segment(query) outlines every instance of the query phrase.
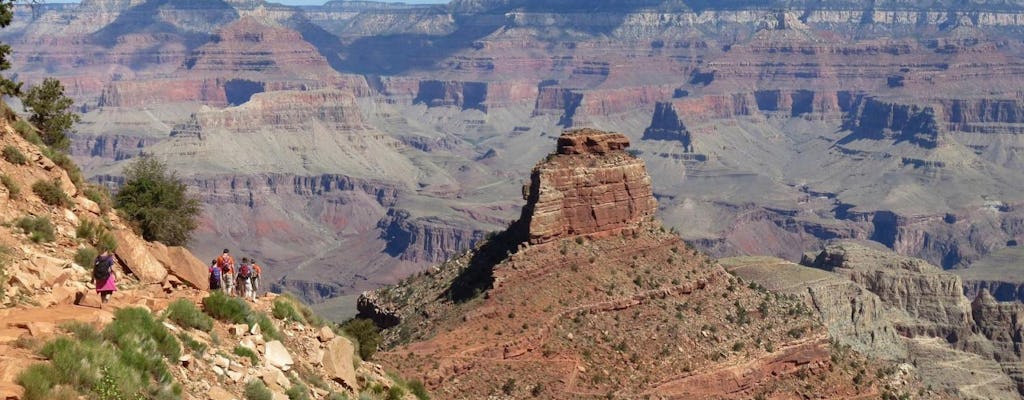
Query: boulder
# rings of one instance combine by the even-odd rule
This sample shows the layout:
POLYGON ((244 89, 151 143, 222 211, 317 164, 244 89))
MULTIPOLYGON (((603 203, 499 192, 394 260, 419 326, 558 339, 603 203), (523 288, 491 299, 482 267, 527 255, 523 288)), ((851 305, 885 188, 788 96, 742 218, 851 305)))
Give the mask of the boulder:
POLYGON ((330 327, 326 325, 319 329, 318 335, 318 339, 322 342, 329 342, 337 336, 334 332, 330 327))
POLYGON ((115 230, 112 232, 117 244, 117 248, 116 253, 118 258, 123 263, 124 267, 144 283, 162 283, 168 274, 166 269, 150 252, 146 242, 129 231, 123 230, 115 230))
POLYGON ((356 374, 354 366, 354 354, 355 348, 349 339, 339 336, 334 338, 326 344, 325 349, 326 350, 322 358, 323 370, 329 378, 353 390, 358 391, 358 383, 356 379, 356 374))
POLYGON ((209 290, 208 268, 207 265, 194 256, 190 251, 182 247, 174 246, 166 246, 160 243, 155 242, 146 243, 152 255, 164 266, 169 273, 177 277, 191 286, 201 290, 209 290))
POLYGON ((268 364, 279 368, 284 371, 289 370, 294 363, 292 357, 284 346, 280 341, 275 340, 266 343, 264 353, 265 359, 268 364))
POLYGON ((282 391, 287 390, 291 385, 290 381, 282 371, 274 367, 267 367, 262 373, 260 377, 263 382, 273 391, 281 390, 282 391))

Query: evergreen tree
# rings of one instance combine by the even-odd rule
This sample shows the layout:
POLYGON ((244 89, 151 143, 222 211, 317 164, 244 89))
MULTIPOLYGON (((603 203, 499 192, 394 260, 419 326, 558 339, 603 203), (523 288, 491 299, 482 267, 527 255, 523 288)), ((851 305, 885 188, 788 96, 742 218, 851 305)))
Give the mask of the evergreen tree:
MULTIPOLYGON (((13 19, 13 0, 0 0, 0 28, 4 28, 10 25, 13 19)), ((21 83, 17 83, 5 77, 0 77, 0 96, 16 96, 21 94, 21 83)), ((12 51, 11 46, 5 43, 0 43, 0 71, 5 71, 11 68, 9 57, 12 51)))
POLYGON ((44 143, 59 151, 66 152, 70 147, 70 139, 68 135, 72 130, 73 124, 80 121, 79 115, 72 111, 73 100, 64 95, 64 88, 60 81, 54 78, 46 78, 41 85, 31 87, 25 94, 22 99, 25 110, 33 112, 29 119, 41 132, 44 143))
POLYGON ((174 173, 168 171, 166 165, 151 156, 143 156, 124 167, 125 184, 118 192, 115 198, 116 206, 124 215, 141 229, 143 237, 147 240, 161 242, 168 245, 185 245, 190 240, 192 231, 197 227, 197 218, 202 209, 198 198, 188 193, 187 188, 174 173))

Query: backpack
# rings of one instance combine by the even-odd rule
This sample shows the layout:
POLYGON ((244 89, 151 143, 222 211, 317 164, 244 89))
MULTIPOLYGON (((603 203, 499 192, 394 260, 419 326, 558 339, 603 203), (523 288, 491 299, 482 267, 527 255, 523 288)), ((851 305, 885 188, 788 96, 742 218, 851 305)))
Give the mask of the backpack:
POLYGON ((93 270, 93 277, 97 284, 107 281, 111 274, 114 261, 112 257, 97 257, 94 263, 93 270))
POLYGON ((212 266, 210 273, 210 289, 218 289, 221 287, 222 277, 222 269, 218 266, 212 266))
POLYGON ((233 262, 233 261, 230 256, 226 255, 227 254, 223 254, 217 258, 217 266, 222 270, 226 270, 233 262))
POLYGON ((252 272, 251 268, 249 264, 242 264, 239 269, 239 277, 246 279, 250 278, 252 274, 252 272))

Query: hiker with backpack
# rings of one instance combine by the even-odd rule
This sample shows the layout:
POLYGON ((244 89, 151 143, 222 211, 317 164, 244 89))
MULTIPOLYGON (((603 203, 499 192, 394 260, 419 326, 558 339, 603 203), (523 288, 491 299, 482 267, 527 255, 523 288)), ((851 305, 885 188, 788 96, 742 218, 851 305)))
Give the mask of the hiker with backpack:
POLYGON ((262 272, 262 267, 257 264, 256 260, 252 259, 251 261, 252 273, 252 277, 251 279, 253 291, 253 295, 254 297, 258 294, 260 279, 262 272))
POLYGON ((253 275, 253 270, 248 258, 243 258, 238 270, 237 283, 241 296, 245 299, 255 301, 255 297, 251 279, 253 275))
POLYGON ((221 269, 218 264, 217 259, 213 259, 209 268, 209 287, 211 291, 222 290, 223 274, 221 269))
POLYGON ((234 266, 235 262, 233 258, 229 253, 229 249, 224 248, 223 252, 217 259, 217 265, 219 266, 223 280, 223 286, 226 293, 230 295, 235 295, 235 287, 234 266))
POLYGON ((108 303, 113 292, 117 290, 116 283, 116 274, 113 268, 115 261, 113 254, 108 250, 104 250, 103 253, 97 256, 94 261, 93 270, 93 279, 95 283, 96 291, 100 295, 101 303, 100 308, 104 304, 108 303))

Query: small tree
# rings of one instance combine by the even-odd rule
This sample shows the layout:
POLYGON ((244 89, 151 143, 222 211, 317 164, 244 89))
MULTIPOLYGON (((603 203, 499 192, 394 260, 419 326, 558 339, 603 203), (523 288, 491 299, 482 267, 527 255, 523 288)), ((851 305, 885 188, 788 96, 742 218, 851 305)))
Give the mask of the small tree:
POLYGON ((201 206, 197 197, 188 193, 187 188, 178 178, 176 174, 168 171, 166 165, 151 156, 142 156, 124 168, 125 184, 118 192, 115 198, 116 207, 130 220, 139 226, 145 240, 158 241, 168 245, 185 245, 190 240, 191 234, 197 226, 197 218, 201 211, 201 206))
MULTIPOLYGON (((14 17, 13 8, 14 0, 0 0, 0 28, 4 28, 10 25, 14 17)), ((8 78, 0 77, 0 95, 13 96, 21 95, 21 83, 17 83, 8 78)), ((0 71, 4 71, 11 68, 9 56, 12 51, 11 47, 5 43, 0 43, 0 71)))
POLYGON ((25 110, 33 112, 29 120, 41 130, 43 142, 59 151, 66 152, 70 147, 70 140, 68 136, 72 131, 73 124, 80 121, 79 115, 72 111, 73 100, 64 95, 64 88, 60 81, 54 78, 46 78, 41 85, 31 87, 24 95, 22 99, 25 110))

